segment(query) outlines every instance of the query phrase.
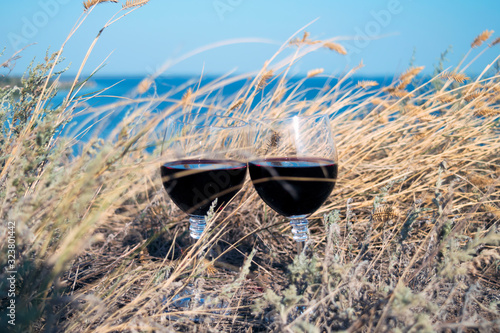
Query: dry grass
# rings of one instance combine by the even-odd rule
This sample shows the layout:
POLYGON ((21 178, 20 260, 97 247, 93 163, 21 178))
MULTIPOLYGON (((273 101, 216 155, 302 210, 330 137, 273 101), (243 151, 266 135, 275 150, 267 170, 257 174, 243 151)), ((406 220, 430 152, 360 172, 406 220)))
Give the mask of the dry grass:
POLYGON ((301 38, 294 38, 289 41, 289 44, 294 46, 315 45, 322 45, 320 46, 336 52, 342 55, 346 55, 347 53, 345 47, 340 44, 333 41, 312 40, 308 37, 311 35, 307 32, 304 32, 303 37, 301 38))
POLYGON ((324 71, 324 69, 322 68, 317 68, 319 69, 315 69, 308 71, 306 77, 309 78, 317 76, 323 73, 324 71))
POLYGON ((500 43, 500 37, 497 37, 490 45, 490 47, 494 46, 500 43))
POLYGON ((359 87, 366 89, 366 88, 371 87, 377 86, 379 85, 378 82, 370 80, 362 80, 364 81, 359 81, 356 86, 359 87))
POLYGON ((83 2, 84 9, 87 10, 96 5, 101 3, 108 2, 118 3, 118 0, 87 0, 83 2))
POLYGON ((346 55, 347 53, 346 49, 340 44, 332 42, 327 42, 323 44, 324 47, 336 52, 342 55, 346 55))
MULTIPOLYGON (((98 115, 123 106, 132 110, 106 141, 93 140, 72 160, 67 155, 71 144, 55 137, 38 145, 40 133, 54 124, 38 119, 19 136, 8 137, 9 160, 2 160, 1 188, 2 194, 1 218, 17 221, 20 272, 19 319, 27 331, 110 332, 158 331, 237 332, 309 332, 345 330, 349 332, 424 331, 492 331, 499 326, 500 282, 499 267, 500 135, 498 115, 478 110, 498 110, 500 75, 491 71, 467 84, 459 69, 430 79, 444 83, 437 89, 426 80, 411 90, 399 96, 383 87, 358 83, 359 88, 373 87, 369 92, 343 84, 355 73, 355 69, 318 93, 315 99, 302 100, 303 80, 294 85, 287 84, 287 71, 299 57, 291 57, 288 62, 269 63, 233 97, 220 98, 216 91, 249 75, 219 79, 205 85, 192 86, 180 100, 173 99, 175 89, 160 96, 122 101, 96 109, 90 106, 93 98, 68 99, 68 110, 83 107, 98 115), (209 231, 196 244, 190 244, 186 217, 167 198, 157 171, 162 159, 158 149, 151 155, 144 148, 160 143, 164 118, 185 109, 201 108, 247 120, 270 116, 285 116, 300 110, 307 114, 330 114, 339 153, 339 180, 328 202, 310 218, 311 238, 304 255, 297 257, 288 222, 265 206, 248 183, 224 212, 211 216, 209 231), (494 98, 478 96, 467 102, 462 98, 482 84, 494 98), (157 113, 148 112, 164 100, 171 103, 157 113), (186 294, 194 300, 188 305, 180 306, 186 294), (457 86, 445 85, 448 78, 458 82, 457 86)), ((311 43, 306 35, 299 41, 304 49, 322 47, 330 42, 311 43)), ((420 70, 417 66, 401 75, 400 82, 412 81, 420 70)), ((45 102, 49 85, 38 98, 45 102)), ((61 120, 70 113, 60 113, 61 120)))
POLYGON ((257 89, 260 90, 267 86, 269 82, 269 80, 273 77, 274 73, 273 69, 268 71, 264 72, 257 85, 257 89))
POLYGON ((446 71, 441 73, 441 77, 447 79, 453 80, 459 83, 463 83, 468 80, 470 80, 470 79, 466 74, 462 73, 458 73, 446 72, 446 71))
POLYGON ((148 0, 127 0, 125 4, 122 5, 123 10, 124 9, 127 9, 135 7, 137 7, 145 5, 150 1, 148 0))
POLYGON ((494 32, 493 30, 485 30, 479 35, 475 38, 471 45, 471 48, 475 48, 480 47, 483 43, 485 41, 489 39, 494 32))
POLYGON ((398 89, 405 89, 411 82, 425 67, 426 66, 420 66, 418 67, 412 67, 410 68, 402 74, 400 75, 399 79, 400 81, 397 86, 398 89))

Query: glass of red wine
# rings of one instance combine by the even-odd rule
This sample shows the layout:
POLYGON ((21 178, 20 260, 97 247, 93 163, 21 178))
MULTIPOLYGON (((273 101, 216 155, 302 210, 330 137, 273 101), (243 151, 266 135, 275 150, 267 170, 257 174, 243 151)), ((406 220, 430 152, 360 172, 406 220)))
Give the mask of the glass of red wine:
POLYGON ((190 225, 190 234, 193 239, 200 239, 206 226, 206 216, 212 205, 215 213, 221 210, 236 194, 242 188, 246 176, 248 152, 248 124, 242 120, 218 115, 210 115, 198 112, 188 112, 168 120, 163 143, 161 173, 163 185, 171 200, 183 211, 189 215, 190 225))
POLYGON ((307 217, 316 211, 329 197, 335 185, 338 171, 338 158, 328 116, 296 116, 280 119, 269 119, 257 122, 252 125, 252 133, 255 157, 249 161, 249 171, 252 182, 257 192, 264 202, 278 213, 290 219, 292 228, 293 238, 297 243, 299 254, 303 249, 303 244, 309 237, 308 221, 307 217))

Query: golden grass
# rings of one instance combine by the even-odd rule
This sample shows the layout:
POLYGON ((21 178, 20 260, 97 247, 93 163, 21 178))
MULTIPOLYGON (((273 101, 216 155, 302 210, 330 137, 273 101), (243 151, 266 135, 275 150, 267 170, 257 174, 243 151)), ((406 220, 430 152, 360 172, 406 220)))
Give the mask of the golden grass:
POLYGON ((87 0, 83 2, 84 9, 87 10, 96 5, 102 3, 107 2, 118 3, 118 0, 87 0))
POLYGON ((467 102, 469 102, 473 100, 478 99, 480 97, 485 95, 484 91, 480 90, 476 90, 476 91, 471 92, 467 94, 464 98, 467 102))
POLYGON ((231 111, 238 109, 243 105, 244 101, 245 100, 241 98, 239 99, 235 102, 235 103, 230 106, 228 110, 231 111))
POLYGON ((411 81, 426 67, 424 66, 420 66, 418 67, 412 67, 410 68, 402 74, 401 74, 399 78, 400 82, 397 86, 398 89, 405 89, 407 85, 411 83, 411 81))
POLYGON ((490 47, 494 46, 500 43, 500 37, 497 37, 490 45, 490 47))
POLYGON ((484 107, 477 110, 474 110, 474 114, 478 116, 484 116, 489 117, 496 116, 500 115, 500 110, 486 107, 484 107))
POLYGON ((273 70, 269 70, 265 72, 264 72, 259 80, 259 81, 257 85, 257 89, 260 90, 266 87, 273 76, 274 75, 274 71, 273 70))
POLYGON ((188 105, 192 97, 193 93, 192 89, 190 88, 188 88, 188 89, 183 95, 181 102, 182 105, 188 105))
POLYGON ((336 52, 342 55, 346 55, 347 53, 346 49, 340 44, 332 42, 327 42, 323 44, 324 47, 336 52))
POLYGON ((371 80, 362 80, 357 83, 356 87, 360 87, 364 89, 368 88, 369 87, 374 87, 379 85, 378 82, 371 80))
POLYGON ((304 32, 303 37, 301 38, 294 38, 289 41, 289 45, 297 46, 306 45, 312 45, 321 44, 321 46, 328 49, 332 51, 334 51, 342 55, 346 55, 347 53, 345 47, 338 43, 332 41, 328 41, 314 40, 309 39, 310 34, 308 32, 304 32))
POLYGON ((414 94, 405 90, 399 88, 401 87, 398 86, 396 87, 389 87, 384 89, 384 91, 395 97, 399 98, 408 97, 413 97, 414 95, 414 94))
POLYGON ((123 9, 128 9, 130 8, 142 6, 148 3, 150 1, 148 0, 127 0, 122 6, 123 9))
POLYGON ((314 77, 323 73, 324 71, 324 69, 322 68, 317 68, 319 69, 315 69, 308 71, 306 77, 309 78, 314 77))
POLYGON ((494 32, 493 30, 486 30, 481 33, 481 34, 477 36, 471 44, 471 48, 476 48, 482 45, 484 41, 488 40, 494 32))
POLYGON ((317 44, 322 42, 320 41, 309 40, 310 33, 306 31, 305 31, 302 38, 299 38, 297 37, 290 40, 289 43, 291 45, 299 46, 300 45, 312 45, 317 44))
POLYGON ((466 74, 462 73, 456 73, 444 71, 440 74, 442 78, 447 79, 453 80, 459 83, 463 83, 468 80, 470 80, 470 79, 466 74))

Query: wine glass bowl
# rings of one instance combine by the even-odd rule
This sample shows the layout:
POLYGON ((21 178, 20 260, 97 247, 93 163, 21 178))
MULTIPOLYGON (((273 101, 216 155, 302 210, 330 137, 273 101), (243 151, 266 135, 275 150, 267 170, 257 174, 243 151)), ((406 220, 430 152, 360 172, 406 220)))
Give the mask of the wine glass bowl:
POLYGON ((246 175, 247 165, 246 161, 248 154, 244 153, 248 148, 248 127, 246 122, 230 117, 193 112, 181 114, 174 118, 168 120, 162 150, 162 164, 160 168, 164 188, 174 203, 190 217, 190 234, 193 239, 200 239, 206 226, 205 216, 213 205, 215 213, 223 208, 236 194, 242 188, 246 175))
POLYGON ((301 244, 309 238, 309 234, 307 217, 314 213, 329 197, 335 185, 338 172, 338 161, 337 152, 331 131, 328 116, 295 116, 289 118, 264 120, 253 124, 254 146, 255 157, 249 161, 249 171, 252 182, 257 192, 264 202, 278 213, 290 219, 294 240, 301 244))

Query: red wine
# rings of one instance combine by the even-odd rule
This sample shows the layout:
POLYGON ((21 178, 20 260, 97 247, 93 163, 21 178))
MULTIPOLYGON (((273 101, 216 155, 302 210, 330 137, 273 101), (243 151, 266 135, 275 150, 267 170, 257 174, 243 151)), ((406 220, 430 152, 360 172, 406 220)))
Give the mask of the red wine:
POLYGON ((247 164, 231 160, 202 160, 181 160, 167 163, 161 166, 161 174, 164 187, 172 200, 180 209, 189 214, 196 215, 206 215, 213 201, 217 199, 216 211, 220 209, 231 200, 234 195, 242 188, 246 174, 247 164))
POLYGON ((316 211, 325 201, 331 193, 335 185, 338 171, 338 167, 336 163, 330 160, 317 158, 269 158, 267 159, 257 160, 249 163, 249 173, 256 190, 265 203, 280 214, 288 217, 292 216, 309 215, 316 211))

